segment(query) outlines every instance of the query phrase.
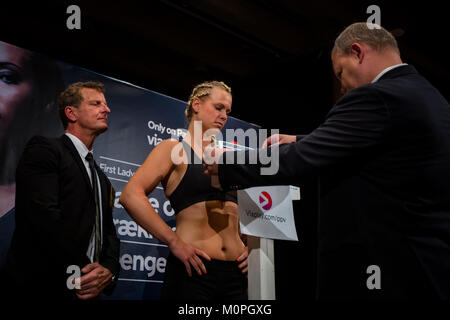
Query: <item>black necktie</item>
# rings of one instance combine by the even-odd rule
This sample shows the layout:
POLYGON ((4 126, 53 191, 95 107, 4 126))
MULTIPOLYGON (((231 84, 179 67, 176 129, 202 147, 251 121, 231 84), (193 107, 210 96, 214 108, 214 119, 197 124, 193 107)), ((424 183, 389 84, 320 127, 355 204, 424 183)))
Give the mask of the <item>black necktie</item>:
POLYGON ((96 175, 96 171, 93 156, 89 151, 85 158, 88 161, 91 173, 92 185, 94 195, 96 211, 95 224, 94 228, 95 236, 94 258, 97 263, 99 260, 100 252, 101 248, 100 227, 100 204, 99 197, 97 180, 96 175))

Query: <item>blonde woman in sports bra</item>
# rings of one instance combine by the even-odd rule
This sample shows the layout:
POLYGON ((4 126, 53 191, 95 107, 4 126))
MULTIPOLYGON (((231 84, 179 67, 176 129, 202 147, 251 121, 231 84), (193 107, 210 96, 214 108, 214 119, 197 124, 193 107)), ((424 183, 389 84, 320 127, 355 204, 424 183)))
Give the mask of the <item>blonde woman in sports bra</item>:
POLYGON ((247 300, 247 248, 241 239, 239 231, 238 210, 236 198, 211 187, 210 177, 203 173, 202 160, 203 150, 211 141, 207 134, 220 131, 225 125, 232 103, 231 89, 223 82, 211 81, 197 85, 193 90, 185 113, 189 123, 187 134, 181 143, 172 139, 163 141, 155 147, 141 166, 122 191, 120 202, 135 221, 163 243, 168 245, 170 252, 167 262, 163 287, 161 299, 194 300, 247 300), (147 197, 160 182, 176 214, 176 232, 172 230, 157 213, 151 205, 147 197), (205 141, 193 141, 195 137, 206 137, 205 141), (202 131, 194 134, 194 129, 202 131))

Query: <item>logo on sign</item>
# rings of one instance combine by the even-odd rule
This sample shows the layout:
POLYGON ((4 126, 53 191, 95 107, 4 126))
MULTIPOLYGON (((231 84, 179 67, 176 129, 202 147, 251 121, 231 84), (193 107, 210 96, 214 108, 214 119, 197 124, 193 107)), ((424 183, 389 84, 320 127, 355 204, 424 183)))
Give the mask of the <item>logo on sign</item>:
POLYGON ((271 197, 268 192, 264 191, 262 191, 259 197, 259 201, 261 205, 264 210, 269 210, 272 206, 272 201, 271 197))

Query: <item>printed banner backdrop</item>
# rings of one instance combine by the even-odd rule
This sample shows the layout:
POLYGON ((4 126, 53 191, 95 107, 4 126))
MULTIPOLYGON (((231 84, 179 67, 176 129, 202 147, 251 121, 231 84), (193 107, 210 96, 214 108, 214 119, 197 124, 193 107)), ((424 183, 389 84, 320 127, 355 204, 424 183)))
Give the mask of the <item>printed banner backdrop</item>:
MULTIPOLYGON (((105 96, 111 111, 109 118, 109 130, 101 135, 94 144, 94 154, 95 160, 111 181, 116 191, 115 208, 113 214, 114 224, 121 243, 120 263, 121 269, 116 288, 112 296, 104 296, 104 299, 158 299, 163 280, 168 252, 168 248, 141 227, 132 219, 118 202, 122 190, 130 178, 144 161, 153 148, 161 141, 175 136, 182 137, 187 126, 184 114, 186 102, 182 101, 80 68, 59 61, 55 61, 59 68, 65 85, 79 81, 99 81, 105 84, 106 90, 105 96)), ((175 230, 175 219, 174 212, 160 184, 148 197, 153 207, 164 220, 175 230)), ((225 129, 245 129, 258 127, 229 116, 227 124, 222 132, 225 139, 225 129)), ((0 218, 0 230, 11 230, 14 226, 12 217, 13 211, 0 218)), ((53 125, 61 135, 61 125, 55 121, 53 125)), ((7 241, 1 241, 2 252, 4 252, 7 241)))

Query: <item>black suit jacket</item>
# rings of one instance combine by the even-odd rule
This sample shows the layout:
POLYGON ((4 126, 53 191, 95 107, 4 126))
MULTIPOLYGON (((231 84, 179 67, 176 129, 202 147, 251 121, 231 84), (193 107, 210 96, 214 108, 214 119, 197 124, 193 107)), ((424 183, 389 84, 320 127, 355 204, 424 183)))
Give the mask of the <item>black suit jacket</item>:
MULTIPOLYGON (((396 68, 386 73, 376 82, 352 90, 343 96, 330 111, 324 123, 310 134, 294 143, 280 146, 279 171, 274 175, 260 175, 261 165, 219 165, 219 181, 228 191, 260 185, 298 184, 308 175, 320 176, 319 238, 318 269, 318 298, 450 298, 450 108, 448 103, 430 83, 417 73, 414 67, 408 65, 396 68), (369 290, 366 283, 372 273, 366 273, 369 265, 377 265, 381 272, 381 290, 369 290)), ((247 151, 247 159, 252 155, 247 151)))
MULTIPOLYGON (((38 136, 32 138, 27 145, 21 158, 16 173, 16 226, 6 264, 7 281, 19 290, 34 291, 43 295, 43 292, 59 298, 73 296, 73 292, 67 289, 66 280, 71 274, 66 273, 67 267, 74 264, 82 268, 90 262, 86 254, 95 221, 95 202, 89 178, 84 165, 74 145, 68 136, 64 135, 59 138, 46 138, 38 136)), ((103 245, 99 263, 110 270, 116 277, 119 271, 119 243, 112 218, 112 212, 115 194, 111 184, 101 170, 97 167, 102 194, 103 228, 103 245)))

